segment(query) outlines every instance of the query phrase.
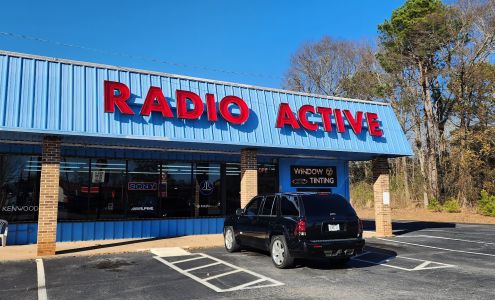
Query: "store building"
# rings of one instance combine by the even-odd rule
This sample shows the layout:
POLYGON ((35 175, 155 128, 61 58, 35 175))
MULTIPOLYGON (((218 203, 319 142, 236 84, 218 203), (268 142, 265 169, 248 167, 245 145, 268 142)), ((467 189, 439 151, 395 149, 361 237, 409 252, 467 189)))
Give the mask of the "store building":
POLYGON ((349 177, 348 162, 354 160, 373 160, 375 183, 375 205, 377 212, 377 230, 384 235, 391 234, 387 158, 412 155, 412 151, 391 107, 384 103, 305 94, 288 91, 82 62, 0 51, 0 218, 10 221, 8 244, 38 243, 38 254, 54 253, 55 241, 68 241, 144 237, 163 237, 222 232, 223 217, 244 205, 256 194, 283 191, 319 191, 337 193, 349 198, 349 177))

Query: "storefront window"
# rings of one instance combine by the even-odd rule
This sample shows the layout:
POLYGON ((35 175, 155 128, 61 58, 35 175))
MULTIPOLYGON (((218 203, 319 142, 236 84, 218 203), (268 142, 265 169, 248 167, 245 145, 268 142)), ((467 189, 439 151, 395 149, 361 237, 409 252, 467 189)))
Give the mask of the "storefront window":
POLYGON ((128 206, 127 215, 131 217, 162 217, 161 206, 161 197, 159 189, 160 175, 160 166, 158 162, 154 161, 150 161, 128 160, 128 180, 126 190, 127 190, 128 206))
POLYGON ((258 194, 275 193, 279 191, 278 184, 278 169, 276 164, 258 164, 258 194))
POLYGON ((34 156, 24 156, 6 155, 0 157, 0 219, 5 219, 10 222, 19 221, 36 221, 38 216, 39 194, 39 188, 41 169, 40 157, 34 156))
POLYGON ((241 173, 240 168, 240 163, 226 163, 225 179, 226 197, 226 214, 228 215, 235 214, 236 209, 240 208, 240 182, 241 178, 240 173, 241 173))
POLYGON ((58 216, 59 220, 76 220, 91 219, 95 218, 97 207, 97 203, 95 198, 90 197, 90 195, 99 193, 98 188, 90 186, 89 169, 90 163, 90 159, 74 158, 62 158, 60 165, 59 197, 58 201, 59 205, 58 216))
POLYGON ((162 200, 162 212, 165 217, 189 217, 193 215, 194 211, 194 204, 192 200, 193 193, 192 178, 192 163, 184 163, 165 163, 161 165, 160 187, 160 193, 162 200))
MULTIPOLYGON (((97 220, 147 218, 202 217, 232 214, 240 207, 240 163, 174 162, 135 160, 117 160, 101 158, 84 158, 62 157, 60 165, 60 175, 58 205, 58 219, 63 221, 76 220, 97 220)), ((38 213, 39 191, 41 165, 39 157, 5 155, 0 157, 0 217, 12 221, 36 221, 38 213)), ((277 175, 276 165, 261 164, 258 169, 259 179, 259 193, 273 192, 277 190, 277 175)))
POLYGON ((217 163, 196 163, 194 170, 195 187, 194 204, 194 216, 216 216, 222 214, 221 187, 221 165, 217 163))
POLYGON ((98 204, 96 207, 96 213, 97 219, 103 219, 120 218, 124 217, 127 209, 126 194, 126 161, 99 159, 92 159, 91 164, 91 188, 98 193, 91 193, 91 198, 98 204))

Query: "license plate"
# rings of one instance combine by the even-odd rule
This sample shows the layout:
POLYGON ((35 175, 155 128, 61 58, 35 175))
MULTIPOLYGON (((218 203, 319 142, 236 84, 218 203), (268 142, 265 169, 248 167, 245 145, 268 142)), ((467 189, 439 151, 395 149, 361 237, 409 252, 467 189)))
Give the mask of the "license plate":
POLYGON ((340 229, 340 224, 328 224, 328 230, 331 231, 339 231, 340 229))

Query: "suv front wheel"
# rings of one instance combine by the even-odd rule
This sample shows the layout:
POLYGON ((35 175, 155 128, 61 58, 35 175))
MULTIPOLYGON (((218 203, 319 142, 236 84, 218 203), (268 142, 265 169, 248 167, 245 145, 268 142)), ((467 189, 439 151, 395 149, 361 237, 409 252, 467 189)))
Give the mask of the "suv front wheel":
POLYGON ((224 241, 225 249, 229 252, 235 252, 240 250, 240 246, 237 242, 235 238, 234 232, 232 227, 225 227, 224 232, 224 241))
POLYGON ((285 238, 282 236, 274 236, 271 241, 270 248, 270 252, 272 261, 276 267, 281 269, 289 267, 293 265, 294 259, 290 256, 285 238))

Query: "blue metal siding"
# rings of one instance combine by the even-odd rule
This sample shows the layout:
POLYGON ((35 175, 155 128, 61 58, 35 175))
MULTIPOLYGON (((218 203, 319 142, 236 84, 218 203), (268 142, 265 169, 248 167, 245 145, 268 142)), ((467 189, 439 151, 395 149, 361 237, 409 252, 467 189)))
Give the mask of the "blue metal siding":
MULTIPOLYGON (((195 219, 179 219, 157 220, 117 221, 77 222, 63 222, 57 224, 57 242, 104 240, 131 238, 155 238, 174 237, 188 235, 213 234, 222 233, 224 218, 199 218, 195 219)), ((9 224, 8 245, 13 245, 34 244, 37 240, 37 223, 26 223, 24 224, 9 224)))
POLYGON ((0 54, 0 129, 46 133, 70 134, 128 138, 145 138, 164 141, 179 142, 223 144, 246 146, 371 153, 389 155, 412 155, 411 148, 390 106, 371 103, 338 100, 305 96, 294 93, 269 90, 189 79, 108 68, 52 61, 4 54, 0 54), (192 91, 198 94, 204 99, 206 93, 213 93, 217 102, 226 95, 235 95, 243 98, 251 109, 249 121, 242 125, 232 125, 219 118, 218 122, 212 123, 207 120, 206 113, 198 120, 165 119, 160 114, 154 113, 150 116, 139 116, 139 104, 143 102, 148 90, 151 85, 161 87, 175 114, 175 91, 179 89, 192 91), (342 134, 334 132, 326 133, 322 131, 312 132, 275 127, 278 108, 281 102, 288 102, 294 111, 304 104, 377 113, 385 136, 378 138, 368 135, 365 122, 363 131, 358 137, 350 130, 342 134), (111 114, 103 112, 103 80, 119 81, 130 86, 132 107, 137 114, 133 116, 126 116, 117 112, 111 114))

